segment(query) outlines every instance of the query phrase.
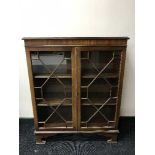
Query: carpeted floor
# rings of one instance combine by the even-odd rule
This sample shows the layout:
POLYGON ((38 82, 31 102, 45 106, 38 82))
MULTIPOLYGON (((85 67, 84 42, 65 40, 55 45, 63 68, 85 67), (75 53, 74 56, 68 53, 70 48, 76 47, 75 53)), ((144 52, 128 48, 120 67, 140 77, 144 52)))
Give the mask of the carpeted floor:
POLYGON ((19 154, 22 155, 134 155, 135 153, 135 122, 134 118, 121 118, 119 127, 120 131, 117 144, 108 144, 105 139, 101 136, 94 134, 69 134, 59 135, 53 136, 53 138, 48 139, 45 145, 37 145, 35 144, 35 140, 33 132, 34 131, 33 120, 31 119, 20 119, 19 124, 20 122, 19 131, 19 154))

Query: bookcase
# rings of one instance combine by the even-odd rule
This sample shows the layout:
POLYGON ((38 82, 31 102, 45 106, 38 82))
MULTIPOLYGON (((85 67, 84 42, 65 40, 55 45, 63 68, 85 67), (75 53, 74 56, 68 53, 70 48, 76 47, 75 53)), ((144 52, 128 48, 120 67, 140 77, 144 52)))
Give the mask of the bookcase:
POLYGON ((108 142, 117 142, 117 136, 119 132, 118 127, 121 99, 126 50, 128 37, 62 37, 34 38, 28 37, 23 39, 25 43, 25 47, 27 62, 30 86, 34 119, 36 142, 38 144, 44 144, 47 137, 51 137, 52 135, 64 133, 68 134, 73 133, 97 133, 106 137, 108 142))

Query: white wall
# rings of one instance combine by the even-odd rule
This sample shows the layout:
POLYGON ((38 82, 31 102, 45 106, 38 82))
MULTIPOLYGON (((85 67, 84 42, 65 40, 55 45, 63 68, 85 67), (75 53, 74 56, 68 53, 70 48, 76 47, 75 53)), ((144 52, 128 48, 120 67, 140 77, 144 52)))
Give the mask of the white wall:
MULTIPOLYGON (((131 38, 128 43, 127 54, 123 92, 122 97, 121 116, 134 116, 135 112, 134 99, 135 101, 134 93, 135 95, 134 86, 134 75, 135 77, 134 69, 135 65, 134 58, 135 58, 134 51, 134 0, 75 0, 64 0, 48 0, 44 1, 38 0, 22 0, 20 5, 21 11, 21 37, 35 37, 39 36, 41 37, 56 36, 54 37, 62 36, 66 37, 75 36, 83 37, 92 36, 98 37, 109 36, 127 36, 131 38)), ((20 87, 19 102, 20 103, 19 107, 20 117, 33 117, 31 102, 29 86, 25 55, 24 50, 24 45, 22 40, 19 50, 20 48, 20 79, 19 83, 20 87)))

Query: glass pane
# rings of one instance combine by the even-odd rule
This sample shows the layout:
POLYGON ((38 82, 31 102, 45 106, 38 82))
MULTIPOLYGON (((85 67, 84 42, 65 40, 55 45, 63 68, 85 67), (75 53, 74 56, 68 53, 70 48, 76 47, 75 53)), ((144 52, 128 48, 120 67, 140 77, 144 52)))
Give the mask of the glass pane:
POLYGON ((51 127, 51 128, 58 127, 63 127, 65 128, 72 127, 72 88, 71 67, 71 52, 69 51, 57 52, 51 51, 49 52, 44 51, 40 52, 31 52, 31 57, 33 74, 34 84, 36 102, 37 106, 39 123, 39 127, 46 127, 44 128, 51 127))
POLYGON ((102 127, 106 128, 113 127, 114 125, 115 118, 116 104, 117 97, 118 81, 119 70, 120 60, 120 52, 118 51, 106 51, 102 50, 88 51, 84 50, 86 51, 81 51, 81 127, 102 127))

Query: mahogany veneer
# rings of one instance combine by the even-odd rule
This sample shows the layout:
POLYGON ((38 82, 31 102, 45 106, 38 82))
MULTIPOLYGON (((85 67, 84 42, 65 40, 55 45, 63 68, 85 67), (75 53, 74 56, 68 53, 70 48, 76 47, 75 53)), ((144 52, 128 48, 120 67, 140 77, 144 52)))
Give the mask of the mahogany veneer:
POLYGON ((24 38, 28 69, 33 109, 36 141, 37 144, 44 143, 45 138, 60 133, 97 133, 107 137, 108 142, 116 142, 119 131, 118 129, 118 125, 120 110, 122 89, 125 59, 127 43, 128 37, 69 37, 37 38, 27 37, 29 38, 24 38))

